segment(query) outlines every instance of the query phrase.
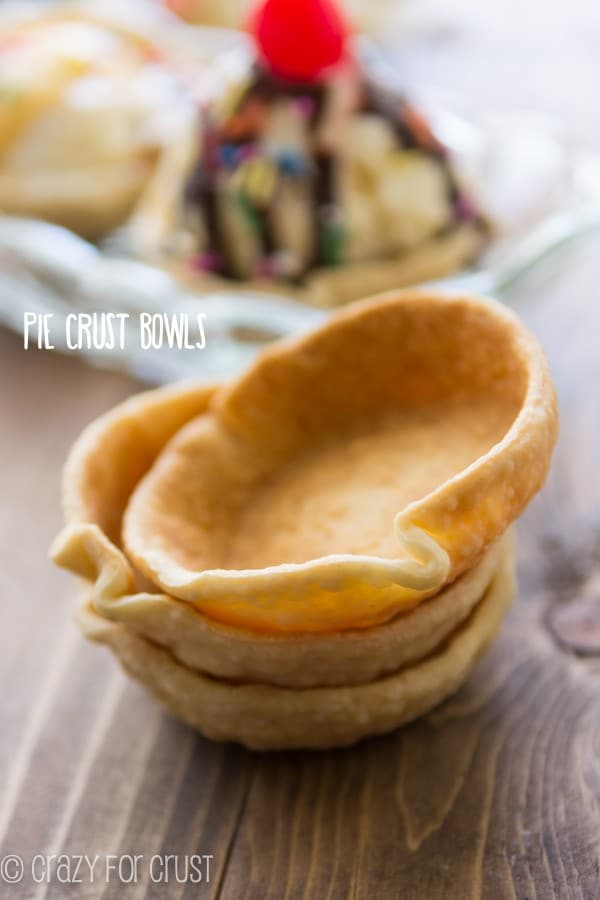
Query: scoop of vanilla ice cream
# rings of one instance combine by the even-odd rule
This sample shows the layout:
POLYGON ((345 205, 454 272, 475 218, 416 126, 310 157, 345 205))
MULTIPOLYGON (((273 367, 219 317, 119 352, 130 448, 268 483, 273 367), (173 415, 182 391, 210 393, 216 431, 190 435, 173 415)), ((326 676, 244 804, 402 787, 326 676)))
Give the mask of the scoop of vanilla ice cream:
POLYGON ((407 150, 392 154, 386 161, 377 183, 377 202, 381 213, 383 228, 382 236, 388 250, 392 252, 411 248, 434 235, 450 222, 452 212, 446 175, 441 166, 422 152, 407 150))
POLYGON ((338 177, 338 194, 346 236, 345 255, 350 261, 380 257, 411 248, 430 237, 449 223, 452 214, 447 180, 443 168, 422 151, 399 148, 392 125, 382 117, 371 114, 354 115, 348 123, 338 177))
POLYGON ((396 148, 396 143, 392 128, 382 117, 373 114, 353 115, 347 122, 342 145, 337 177, 337 197, 344 229, 344 256, 352 261, 376 258, 382 255, 382 219, 378 196, 378 184, 379 172, 396 148))

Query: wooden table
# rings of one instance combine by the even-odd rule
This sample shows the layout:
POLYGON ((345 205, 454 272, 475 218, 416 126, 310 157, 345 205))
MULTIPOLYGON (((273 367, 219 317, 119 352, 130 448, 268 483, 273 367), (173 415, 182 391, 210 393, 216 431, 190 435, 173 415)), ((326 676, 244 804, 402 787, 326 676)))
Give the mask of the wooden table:
MULTIPOLYGON (((167 716, 137 686, 125 679, 107 652, 82 641, 72 623, 73 581, 46 562, 47 545, 60 524, 58 474, 69 443, 89 419, 139 387, 123 377, 95 372, 74 359, 23 350, 17 337, 0 332, 0 595, 3 603, 0 636, 0 857, 16 853, 24 859, 25 877, 11 888, 0 881, 0 898, 201 897, 234 900, 343 900, 506 898, 599 898, 600 780, 600 409, 600 242, 597 238, 521 285, 510 299, 546 346, 558 389, 561 409, 561 435, 549 484, 524 517, 519 530, 520 596, 496 643, 457 696, 423 720, 392 735, 341 752, 261 755, 207 742, 167 716), (35 854, 106 854, 178 855, 213 854, 210 884, 152 884, 146 863, 136 884, 93 882, 81 871, 82 884, 34 883, 29 868, 35 854)), ((577 133, 598 145, 600 126, 588 119, 600 75, 591 34, 598 23, 589 12, 589 34, 573 13, 578 42, 564 37, 562 19, 549 29, 546 43, 530 28, 508 60, 500 31, 490 27, 488 44, 469 54, 450 35, 411 56, 416 69, 455 88, 468 86, 474 98, 509 108, 522 91, 527 101, 565 115, 577 133)))

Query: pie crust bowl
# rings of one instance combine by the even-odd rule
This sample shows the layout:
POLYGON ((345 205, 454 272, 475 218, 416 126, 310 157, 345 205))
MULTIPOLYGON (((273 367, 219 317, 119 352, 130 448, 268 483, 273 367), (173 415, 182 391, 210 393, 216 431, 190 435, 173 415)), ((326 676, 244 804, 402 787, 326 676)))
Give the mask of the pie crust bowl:
POLYGON ((459 688, 497 631, 514 595, 512 548, 508 545, 490 586, 467 620, 431 655, 394 673, 360 685, 294 689, 255 683, 231 683, 194 671, 179 663, 170 652, 121 625, 102 618, 87 604, 78 609, 77 618, 81 629, 88 638, 108 645, 129 674, 140 682, 174 715, 213 740, 238 742, 255 751, 298 748, 321 749, 351 745, 364 738, 388 732, 430 711, 459 688))
POLYGON ((544 482, 556 433, 555 397, 541 348, 514 315, 492 301, 405 291, 357 304, 309 336, 273 347, 244 375, 226 387, 175 387, 132 400, 88 428, 72 450, 65 472, 65 507, 68 525, 53 547, 56 560, 95 582, 96 602, 115 614, 116 600, 150 590, 186 603, 213 623, 260 634, 329 634, 381 626, 435 594, 475 567, 544 482))
POLYGON ((404 291, 354 305, 306 337, 272 346, 243 376, 215 392, 206 411, 177 432, 130 495, 123 517, 122 536, 124 552, 135 568, 167 594, 192 604, 213 621, 262 632, 325 632, 372 627, 416 606, 473 567, 520 513, 545 481, 556 433, 555 397, 541 347, 514 315, 493 301, 404 291))

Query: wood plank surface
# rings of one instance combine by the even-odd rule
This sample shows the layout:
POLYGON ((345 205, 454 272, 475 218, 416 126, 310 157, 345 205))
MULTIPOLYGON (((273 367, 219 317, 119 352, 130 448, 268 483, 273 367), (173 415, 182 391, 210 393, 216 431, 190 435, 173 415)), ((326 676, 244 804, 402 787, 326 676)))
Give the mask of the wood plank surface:
MULTIPOLYGON (((600 898, 600 363, 600 238, 592 238, 515 288, 509 300, 544 342, 558 389, 562 430, 548 486, 527 511, 519 527, 519 599, 493 646, 456 697, 413 726, 342 752, 259 755, 206 741, 163 713, 141 688, 125 679, 107 651, 83 642, 72 623, 73 580, 46 562, 47 546, 60 524, 58 473, 69 444, 87 421, 140 387, 124 378, 88 369, 75 359, 22 349, 20 339, 0 331, 0 858, 17 853, 25 862, 25 876, 16 884, 0 884, 0 898, 220 898, 224 900, 424 900, 600 898), (113 878, 75 884, 35 883, 28 868, 36 854, 138 854, 144 857, 137 882, 126 885, 113 878), (147 864, 152 855, 212 855, 209 883, 153 883, 147 864)), ((517 97, 561 115, 579 137, 600 148, 600 122, 593 121, 600 71, 594 39, 600 30, 587 5, 577 0, 574 16, 531 27, 515 48, 516 23, 504 23, 504 32, 483 29, 470 56, 449 35, 415 48, 410 59, 414 72, 470 93, 482 107, 488 100, 509 109, 517 97), (559 39, 570 21, 577 35, 562 46, 559 39)))

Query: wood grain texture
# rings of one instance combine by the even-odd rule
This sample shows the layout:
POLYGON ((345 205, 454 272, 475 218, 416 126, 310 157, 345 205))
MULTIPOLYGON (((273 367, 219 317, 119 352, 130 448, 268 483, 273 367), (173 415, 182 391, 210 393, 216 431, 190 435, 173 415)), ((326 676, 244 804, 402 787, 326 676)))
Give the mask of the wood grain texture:
MULTIPOLYGON (((210 884, 152 884, 145 869, 138 883, 35 884, 27 877, 15 887, 0 885, 1 898, 219 898, 223 900, 426 900, 600 898, 600 668, 598 649, 600 594, 600 357, 600 240, 592 240, 521 285, 510 300, 546 346, 558 389, 562 430, 549 484, 525 515, 519 530, 520 597, 495 644, 457 696, 422 721, 391 735, 342 752, 256 755, 234 747, 212 745, 168 717, 137 686, 126 681, 107 652, 82 642, 71 622, 72 580, 46 563, 47 545, 60 524, 58 473, 69 443, 89 419, 138 388, 126 379, 89 370, 74 359, 23 350, 15 337, 0 332, 0 625, 0 855, 18 852, 27 862, 36 854, 214 854, 210 884)), ((600 127, 582 115, 600 73, 589 41, 571 52, 568 78, 582 82, 573 104, 552 59, 536 57, 536 72, 545 72, 546 85, 525 84, 525 94, 539 105, 546 99, 573 120, 576 130, 600 146, 600 127)), ((510 106, 517 84, 533 64, 515 53, 504 95, 500 83, 489 90, 510 106)), ((431 53, 433 80, 452 56, 446 44, 441 54, 431 53)), ((458 89, 468 76, 459 64, 448 78, 458 89)), ((493 52, 504 53, 496 34, 485 63, 493 69, 493 52)))

